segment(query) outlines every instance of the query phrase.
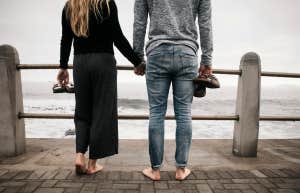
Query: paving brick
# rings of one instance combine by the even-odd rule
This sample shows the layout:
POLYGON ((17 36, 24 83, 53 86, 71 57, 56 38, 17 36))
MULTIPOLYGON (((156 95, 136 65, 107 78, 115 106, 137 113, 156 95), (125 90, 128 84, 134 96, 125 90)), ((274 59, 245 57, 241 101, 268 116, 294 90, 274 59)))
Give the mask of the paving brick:
POLYGON ((214 190, 214 193, 243 193, 239 190, 229 190, 223 189, 225 190, 216 189, 218 190, 214 190))
POLYGON ((80 178, 80 175, 78 175, 74 172, 76 171, 71 171, 71 172, 67 178, 69 180, 80 180, 81 176, 80 178))
POLYGON ((98 193, 124 193, 124 191, 122 190, 118 190, 106 189, 103 189, 95 191, 98 193))
POLYGON ((257 181, 265 187, 268 188, 276 188, 276 186, 267 179, 257 179, 257 181))
POLYGON ((281 183, 282 182, 287 183, 292 183, 296 184, 299 183, 300 185, 300 178, 284 178, 279 180, 281 180, 281 182, 276 182, 274 183, 281 183))
POLYGON ((219 182, 223 184, 230 184, 234 182, 230 179, 220 179, 219 182))
POLYGON ((184 191, 182 190, 174 189, 170 189, 168 190, 157 190, 156 193, 184 193, 184 191))
POLYGON ((70 182, 60 181, 56 183, 55 187, 60 188, 81 188, 83 185, 83 183, 75 182, 70 182))
POLYGON ((41 187, 48 188, 54 187, 54 185, 59 181, 57 180, 48 180, 44 181, 41 185, 41 187))
POLYGON ((207 180, 207 182, 211 188, 212 189, 214 190, 219 189, 224 189, 224 186, 218 181, 220 180, 207 180))
POLYGON ((132 172, 120 172, 120 179, 123 180, 132 180, 132 172))
POLYGON ((229 179, 233 178, 228 172, 224 171, 217 171, 217 172, 221 177, 221 178, 225 179, 229 179))
POLYGON ((168 185, 167 181, 157 181, 155 182, 154 183, 154 188, 157 189, 168 189, 168 185))
POLYGON ((154 188, 153 184, 141 184, 140 187, 140 192, 143 193, 154 193, 154 188))
POLYGON ((27 179, 31 180, 40 179, 41 177, 42 176, 47 172, 43 170, 37 170, 33 172, 27 179))
POLYGON ((20 189, 19 193, 31 193, 35 191, 41 184, 43 182, 39 181, 31 181, 27 183, 26 186, 20 189))
POLYGON ((208 179, 208 178, 205 172, 203 171, 194 171, 193 173, 196 178, 200 180, 204 180, 208 179))
POLYGON ((239 171, 231 170, 226 171, 234 178, 237 179, 243 178, 243 176, 239 171))
POLYGON ((160 173, 161 177, 161 180, 171 180, 171 177, 169 176, 173 175, 168 173, 170 172, 165 171, 161 171, 160 173))
POLYGON ((241 173, 244 179, 245 178, 255 178, 256 176, 252 173, 249 171, 244 170, 240 170, 239 173, 241 173))
POLYGON ((247 184, 252 183, 256 183, 258 182, 254 179, 232 179, 233 182, 239 184, 247 184))
POLYGON ((7 187, 9 188, 5 188, 5 190, 1 193, 18 193, 18 191, 19 191, 21 187, 7 187))
POLYGON ((106 174, 108 173, 104 172, 98 172, 95 176, 95 178, 93 179, 98 180, 102 180, 106 179, 106 174))
POLYGON ((186 190, 196 190, 196 184, 184 184, 181 183, 177 184, 169 184, 169 188, 172 189, 181 189, 185 191, 186 190))
POLYGON ((148 180, 142 173, 143 172, 133 172, 132 175, 132 180, 143 180, 147 179, 148 180))
POLYGON ((199 184, 196 186, 198 191, 200 192, 198 193, 213 193, 213 192, 209 186, 207 185, 209 184, 199 184))
POLYGON ((139 189, 139 185, 137 184, 113 184, 112 187, 114 189, 120 189, 124 190, 133 189, 131 190, 139 189))
POLYGON ((261 172, 257 170, 251 170, 250 172, 257 177, 262 178, 266 178, 267 176, 261 172))
POLYGON ((33 172, 31 171, 22 171, 18 173, 14 178, 16 180, 23 180, 29 177, 33 172))
POLYGON ((64 189, 62 188, 39 188, 33 193, 63 193, 64 191, 64 189))
POLYGON ((268 193, 271 192, 267 190, 263 185, 259 184, 250 184, 251 188, 257 192, 258 193, 268 193))
POLYGON ((290 189, 271 189, 270 191, 273 193, 299 193, 297 191, 290 189))
POLYGON ((196 190, 184 190, 184 193, 200 193, 196 190))
MULTIPOLYGON (((275 183, 285 183, 285 181, 283 181, 283 178, 268 178, 268 181, 274 184, 275 183)), ((288 182, 287 181, 287 183, 288 183, 288 182)))
POLYGON ((242 190, 242 193, 257 193, 253 190, 242 190))
POLYGON ((280 177, 280 176, 272 171, 273 170, 267 169, 260 169, 262 170, 258 170, 260 171, 264 174, 269 177, 280 177))
POLYGON ((81 193, 94 193, 95 192, 97 188, 97 184, 93 183, 88 183, 86 184, 85 184, 80 192, 81 193))
POLYGON ((0 183, 0 186, 5 187, 20 187, 26 185, 26 182, 12 181, 8 181, 0 183))
POLYGON ((112 189, 113 184, 112 181, 101 181, 101 183, 98 183, 97 190, 106 189, 112 189))
POLYGON ((247 184, 224 184, 225 189, 234 189, 243 190, 250 189, 249 185, 247 184))
POLYGON ((107 179, 110 180, 120 180, 120 172, 116 171, 110 171, 112 172, 108 172, 107 175, 107 179))
POLYGON ((139 191, 137 190, 125 190, 124 193, 139 193, 139 191))
POLYGON ((64 188, 64 193, 80 193, 81 189, 82 188, 64 188))
POLYGON ((0 176, 1 176, 8 172, 8 170, 0 170, 0 176))
POLYGON ((215 171, 206 171, 206 172, 208 179, 212 179, 212 180, 216 179, 220 179, 222 177, 215 171))
POLYGON ((280 177, 288 177, 288 175, 281 171, 276 169, 272 169, 271 171, 276 174, 280 177))
POLYGON ((47 171, 44 175, 39 178, 42 179, 54 179, 54 178, 58 173, 58 171, 47 171))
POLYGON ((16 176, 18 173, 17 171, 10 171, 6 173, 1 176, 0 175, 0 179, 5 180, 9 180, 16 176))
POLYGON ((280 169, 280 171, 288 175, 288 177, 300 177, 297 172, 294 171, 290 169, 280 169))
POLYGON ((168 182, 169 184, 174 183, 191 184, 206 184, 207 183, 206 180, 186 180, 181 182, 177 181, 170 181, 168 182))
POLYGON ((71 171, 69 170, 60 170, 59 172, 58 170, 58 174, 54 177, 54 179, 61 180, 68 179, 66 178, 70 175, 71 171))
POLYGON ((283 188, 284 190, 284 188, 289 189, 300 189, 300 184, 290 183, 278 183, 276 184, 279 188, 283 188))

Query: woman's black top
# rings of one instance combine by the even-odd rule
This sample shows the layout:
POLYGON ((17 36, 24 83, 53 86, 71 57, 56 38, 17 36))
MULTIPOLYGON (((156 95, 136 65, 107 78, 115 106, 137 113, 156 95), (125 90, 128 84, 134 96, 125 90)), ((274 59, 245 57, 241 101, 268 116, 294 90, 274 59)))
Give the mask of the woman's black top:
POLYGON ((90 11, 88 37, 77 37, 73 32, 71 28, 70 22, 67 16, 67 3, 63 10, 62 17, 62 36, 61 40, 60 61, 60 68, 67 69, 70 54, 73 40, 74 40, 74 55, 90 53, 109 53, 114 54, 113 47, 113 43, 127 59, 137 67, 142 61, 134 52, 130 44, 124 35, 122 31, 119 23, 117 6, 113 0, 111 0, 109 4, 110 6, 110 14, 108 14, 107 8, 105 5, 101 15, 96 16, 92 11, 90 11))

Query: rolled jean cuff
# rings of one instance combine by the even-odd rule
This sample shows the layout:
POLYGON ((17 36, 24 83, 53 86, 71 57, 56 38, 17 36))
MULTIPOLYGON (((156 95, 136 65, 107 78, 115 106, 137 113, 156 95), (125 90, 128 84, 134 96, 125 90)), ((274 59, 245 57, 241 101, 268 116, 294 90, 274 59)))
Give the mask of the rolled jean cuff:
POLYGON ((156 166, 151 166, 152 170, 160 170, 161 166, 162 165, 154 165, 156 166))
POLYGON ((187 166, 187 164, 180 164, 176 163, 176 167, 179 168, 186 168, 187 166))

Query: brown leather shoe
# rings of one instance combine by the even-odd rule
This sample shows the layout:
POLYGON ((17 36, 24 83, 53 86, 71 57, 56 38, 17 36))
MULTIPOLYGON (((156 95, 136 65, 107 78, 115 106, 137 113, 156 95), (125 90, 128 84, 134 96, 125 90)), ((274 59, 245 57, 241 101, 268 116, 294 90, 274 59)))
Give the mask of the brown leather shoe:
POLYGON ((206 93, 206 87, 203 86, 198 84, 195 84, 194 97, 196 97, 200 98, 205 97, 206 93))
POLYGON ((211 74, 206 77, 199 77, 195 79, 194 78, 194 83, 198 85, 204 86, 204 87, 213 89, 220 88, 220 84, 218 80, 215 76, 211 74))

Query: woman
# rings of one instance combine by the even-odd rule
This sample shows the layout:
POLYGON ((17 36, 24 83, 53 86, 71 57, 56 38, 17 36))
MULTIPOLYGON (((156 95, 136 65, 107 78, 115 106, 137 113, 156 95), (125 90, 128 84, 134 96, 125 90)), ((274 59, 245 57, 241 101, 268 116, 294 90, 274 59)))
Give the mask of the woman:
POLYGON ((62 85, 68 84, 69 79, 69 75, 67 70, 71 47, 73 41, 74 49, 74 68, 73 72, 75 88, 75 97, 76 103, 74 120, 76 131, 76 155, 75 166, 77 174, 93 174, 104 168, 96 163, 98 159, 113 155, 118 153, 117 90, 117 73, 116 62, 114 56, 113 43, 121 52, 135 67, 135 73, 138 75, 143 75, 145 66, 143 60, 134 53, 129 43, 123 34, 119 24, 117 6, 113 0, 68 0, 63 10, 62 17, 62 31, 60 63, 60 69, 57 78, 62 85), (88 165, 86 168, 85 157, 86 150, 89 149, 89 160, 88 165))

